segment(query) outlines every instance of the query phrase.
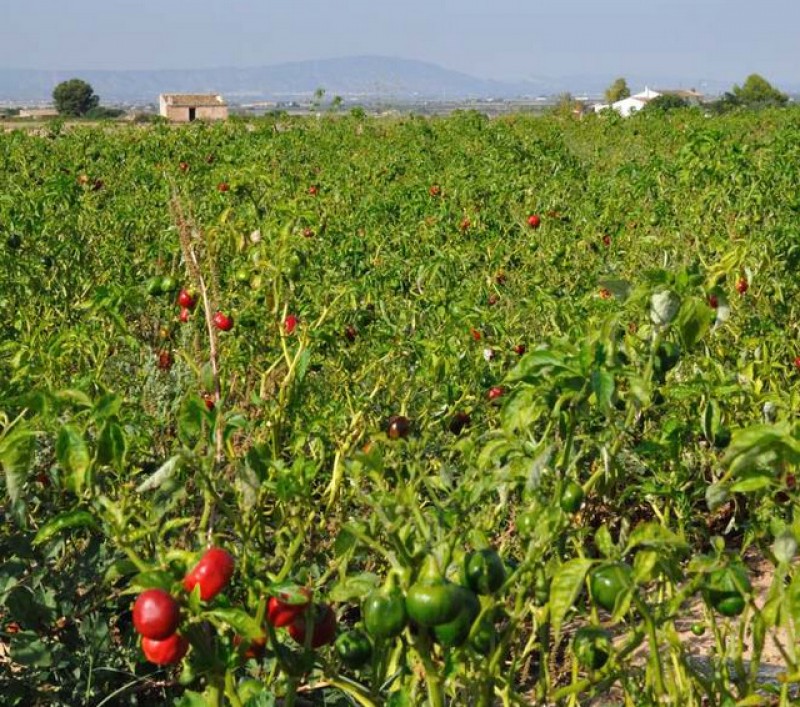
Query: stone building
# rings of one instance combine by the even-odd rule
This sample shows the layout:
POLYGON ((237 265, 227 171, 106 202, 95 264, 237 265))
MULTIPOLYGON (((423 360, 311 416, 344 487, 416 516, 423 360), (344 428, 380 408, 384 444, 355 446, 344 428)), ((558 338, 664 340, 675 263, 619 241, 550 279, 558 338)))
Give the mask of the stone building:
POLYGON ((161 94, 159 98, 160 110, 160 115, 172 122, 191 122, 195 120, 225 120, 228 116, 228 107, 221 95, 211 94, 161 94))

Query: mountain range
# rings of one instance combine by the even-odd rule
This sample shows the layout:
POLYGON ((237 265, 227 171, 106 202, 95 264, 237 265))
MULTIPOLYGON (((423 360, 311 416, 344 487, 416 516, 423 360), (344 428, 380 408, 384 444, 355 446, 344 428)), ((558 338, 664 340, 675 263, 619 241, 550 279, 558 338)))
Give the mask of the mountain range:
MULTIPOLYGON (((222 94, 232 104, 274 100, 295 100, 310 96, 317 88, 324 88, 328 97, 338 95, 350 100, 453 100, 471 98, 523 98, 571 92, 575 95, 600 96, 615 77, 607 75, 566 76, 558 78, 534 77, 521 81, 504 81, 479 78, 422 61, 376 56, 360 56, 320 60, 311 60, 248 68, 225 67, 204 69, 168 70, 41 70, 0 68, 0 103, 42 103, 50 101, 53 88, 60 82, 77 76, 91 83, 104 105, 157 103, 159 93, 174 92, 196 93, 209 92, 222 94)), ((634 93, 647 85, 654 87, 693 87, 709 96, 719 94, 731 87, 729 82, 683 78, 675 76, 628 77, 627 81, 634 93)))

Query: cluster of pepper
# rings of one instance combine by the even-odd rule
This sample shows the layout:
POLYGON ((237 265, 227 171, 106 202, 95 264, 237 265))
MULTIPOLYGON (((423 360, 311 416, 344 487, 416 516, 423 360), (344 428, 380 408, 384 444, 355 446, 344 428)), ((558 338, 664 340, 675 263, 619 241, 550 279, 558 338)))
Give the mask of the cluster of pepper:
POLYGON ((384 585, 367 596, 362 607, 364 625, 368 634, 376 641, 385 641, 399 636, 410 620, 413 632, 428 631, 435 642, 446 647, 462 647, 472 635, 472 646, 481 652, 488 652, 486 637, 492 632, 474 624, 481 614, 481 605, 478 595, 490 595, 500 590, 506 580, 506 568, 499 554, 490 547, 465 555, 461 583, 453 582, 442 574, 435 556, 431 555, 426 557, 414 582, 404 595, 396 573, 390 572, 384 585))
MULTIPOLYGON (((157 588, 152 588, 140 593, 133 606, 133 621, 135 630, 142 636, 142 649, 147 660, 157 665, 171 665, 181 660, 188 650, 189 642, 178 630, 181 617, 181 603, 167 591, 157 588)), ((234 571, 234 560, 227 551, 217 548, 212 548, 206 551, 198 563, 183 579, 183 588, 190 593, 198 587, 201 600, 209 601, 222 591, 229 583, 234 571)))
MULTIPOLYGON (((729 618, 739 616, 744 610, 747 603, 747 596, 753 591, 745 566, 733 562, 727 566, 710 572, 703 585, 703 592, 709 605, 721 615, 729 618)), ((623 596, 633 588, 633 568, 624 561, 600 565, 589 575, 589 588, 591 597, 595 604, 612 613, 616 610, 623 596)), ((578 663, 585 668, 597 670, 605 666, 612 652, 612 637, 609 631, 597 626, 585 626, 578 629, 573 639, 573 652, 578 663)), ((696 623, 691 628, 693 633, 700 635, 706 630, 702 624, 696 623)))

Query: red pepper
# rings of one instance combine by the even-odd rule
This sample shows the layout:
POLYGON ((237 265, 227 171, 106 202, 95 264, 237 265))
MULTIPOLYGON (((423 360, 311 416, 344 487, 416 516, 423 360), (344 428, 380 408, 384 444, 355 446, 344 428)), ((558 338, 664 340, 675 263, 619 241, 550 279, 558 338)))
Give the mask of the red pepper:
POLYGON ((310 604, 312 599, 312 594, 310 590, 304 587, 298 589, 297 592, 283 592, 277 596, 271 596, 268 602, 267 611, 267 619, 270 624, 277 628, 285 627, 293 623, 298 617, 302 615, 310 604))

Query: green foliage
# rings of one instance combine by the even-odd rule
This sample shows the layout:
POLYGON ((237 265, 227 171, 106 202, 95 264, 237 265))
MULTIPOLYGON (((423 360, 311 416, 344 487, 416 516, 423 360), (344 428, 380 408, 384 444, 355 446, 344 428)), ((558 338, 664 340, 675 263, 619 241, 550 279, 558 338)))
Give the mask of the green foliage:
POLYGON ((786 104, 788 100, 788 96, 772 86, 768 81, 758 74, 751 74, 747 78, 742 86, 735 85, 733 89, 733 95, 743 104, 749 106, 765 106, 774 105, 781 106, 786 104))
POLYGON ((97 106, 92 108, 85 113, 86 118, 99 120, 106 119, 111 119, 118 118, 126 114, 124 109, 111 108, 102 106, 97 106))
POLYGON ((645 110, 649 112, 665 112, 688 107, 688 102, 683 98, 674 94, 662 94, 653 99, 646 104, 645 110))
POLYGON ((800 318, 797 235, 800 122, 790 108, 705 117, 697 110, 651 119, 562 120, 558 116, 486 118, 472 111, 441 119, 370 120, 359 114, 303 119, 284 116, 182 127, 121 125, 0 134, 0 494, 0 632, 4 705, 286 703, 300 693, 311 704, 413 705, 581 704, 618 699, 633 704, 792 703, 800 611, 800 573, 797 568, 800 374, 792 325, 800 318), (181 605, 181 630, 191 645, 183 664, 165 670, 145 663, 129 613, 137 592, 152 586, 171 593, 181 605), (327 645, 312 650, 263 620, 269 597, 309 597, 320 620, 331 603, 343 635, 367 633, 357 662, 327 645), (212 542, 236 558, 231 581, 207 602, 181 581, 212 542), (431 628, 409 624, 405 599, 421 577, 423 558, 434 558, 443 582, 412 593, 440 600, 452 620, 431 628), (687 626, 703 625, 712 645, 702 672, 687 650, 687 626), (621 591, 605 600, 591 581, 602 566, 625 567, 621 591), (787 651, 774 659, 787 679, 776 688, 757 669, 773 638, 787 651), (176 299, 182 286, 197 292, 206 289, 182 321, 176 299), (755 554, 773 579, 760 591, 747 564, 755 554), (230 332, 207 325, 217 307, 234 315, 230 332), (408 436, 386 434, 394 415, 410 419, 408 436))
POLYGON ((58 84, 53 91, 53 97, 58 114, 69 117, 81 117, 99 105, 99 99, 90 84, 78 78, 74 78, 58 84))
POLYGON ((582 110, 583 104, 575 99, 571 93, 565 92, 558 96, 556 103, 552 109, 552 112, 556 115, 563 117, 571 117, 582 110))
POLYGON ((614 80, 614 81, 606 90, 604 95, 606 103, 610 104, 626 98, 630 97, 631 92, 624 77, 621 77, 614 80))

